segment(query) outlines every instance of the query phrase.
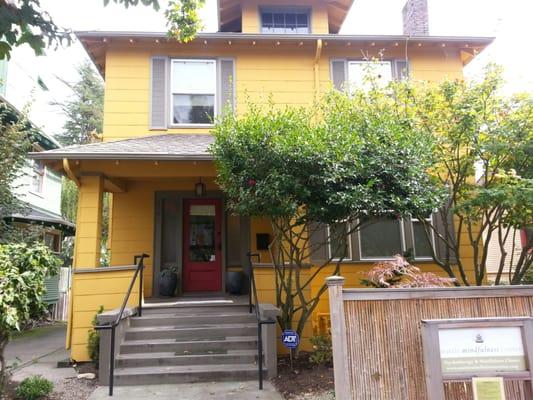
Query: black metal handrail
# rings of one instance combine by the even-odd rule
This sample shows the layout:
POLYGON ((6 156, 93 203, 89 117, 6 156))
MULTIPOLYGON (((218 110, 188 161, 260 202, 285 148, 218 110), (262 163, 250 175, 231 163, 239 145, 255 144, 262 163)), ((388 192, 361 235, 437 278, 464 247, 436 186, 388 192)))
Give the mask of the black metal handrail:
POLYGON ((111 329, 110 355, 109 368, 109 396, 113 396, 114 378, 115 350, 115 338, 116 328, 122 319, 124 311, 128 302, 137 277, 139 276, 139 298, 137 312, 137 316, 142 316, 142 302, 143 280, 144 259, 149 257, 148 253, 134 256, 134 264, 136 265, 136 269, 129 286, 118 314, 115 320, 109 324, 105 325, 99 325, 94 328, 97 330, 104 330, 111 329))
POLYGON ((263 390, 263 356, 262 333, 262 326, 266 324, 275 324, 276 321, 269 319, 263 319, 260 313, 256 286, 253 266, 252 262, 252 258, 257 257, 258 261, 260 261, 260 254, 248 252, 247 255, 249 259, 249 312, 252 313, 252 306, 254 309, 258 326, 257 334, 258 338, 257 342, 258 350, 258 371, 259 389, 263 390))

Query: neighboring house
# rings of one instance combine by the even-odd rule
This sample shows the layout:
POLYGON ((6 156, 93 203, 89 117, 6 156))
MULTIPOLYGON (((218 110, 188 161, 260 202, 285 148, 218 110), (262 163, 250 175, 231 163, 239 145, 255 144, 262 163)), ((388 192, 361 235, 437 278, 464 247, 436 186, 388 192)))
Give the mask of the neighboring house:
POLYGON ((511 267, 511 273, 512 273, 520 257, 521 252, 528 242, 530 242, 533 234, 533 227, 528 227, 521 229, 516 229, 510 228, 507 238, 503 243, 503 248, 506 255, 505 259, 503 263, 503 267, 500 266, 502 259, 502 251, 496 231, 494 234, 489 245, 486 264, 487 268, 487 276, 489 283, 493 283, 496 279, 498 275, 500 267, 502 268, 501 278, 501 282, 509 282, 509 267, 511 267))
MULTIPOLYGON (((65 236, 73 236, 75 225, 61 217, 61 176, 55 171, 46 167, 42 161, 28 159, 13 183, 13 191, 16 195, 25 205, 22 211, 10 216, 9 221, 30 235, 37 235, 53 252, 60 254, 62 242, 65 236)), ((55 150, 61 147, 57 141, 40 130, 28 121, 29 132, 32 141, 32 148, 34 152, 55 150)), ((59 275, 46 279, 47 290, 44 300, 51 306, 56 304, 59 299, 59 275)), ((21 117, 21 113, 0 94, 0 106, 8 111, 6 118, 16 121, 21 117)))
MULTIPOLYGON (((226 270, 248 269, 247 251, 260 252, 262 263, 256 268, 260 302, 274 302, 275 278, 263 240, 271 232, 268 221, 258 218, 240 218, 224 212, 224 197, 215 181, 217 173, 208 148, 213 141, 210 122, 227 103, 242 113, 247 95, 253 100, 271 94, 275 104, 307 105, 333 85, 340 89, 347 83, 360 82, 366 62, 361 55, 377 56, 382 50, 384 57, 378 66, 383 79, 400 79, 407 74, 416 79, 431 80, 462 78, 464 66, 492 42, 492 38, 470 37, 433 37, 428 35, 425 9, 414 8, 405 13, 406 34, 395 36, 378 35, 368 36, 340 35, 339 30, 352 4, 352 0, 218 0, 219 33, 202 33, 190 43, 182 44, 169 40, 165 33, 87 31, 76 33, 105 80, 105 94, 103 142, 31 154, 50 168, 67 175, 78 184, 80 192, 74 265, 73 304, 67 339, 72 359, 87 361, 87 332, 92 318, 101 304, 107 311, 120 306, 132 275, 131 265, 135 254, 150 254, 144 274, 144 297, 156 301, 159 295, 159 273, 170 266, 178 267, 181 294, 225 293, 226 270), (110 268, 99 268, 103 192, 111 193, 109 232, 110 268), (208 254, 207 259, 199 256, 200 251, 208 254)), ((429 245, 417 220, 384 220, 352 235, 342 272, 349 286, 359 286, 363 272, 374 263, 411 248, 418 261, 432 271, 440 270, 431 262, 429 245)), ((316 310, 313 321, 329 311, 326 298, 316 310)), ((309 349, 308 337, 313 334, 311 320, 304 333, 303 349, 309 349)), ((327 275, 326 271, 316 278, 321 283, 327 275)))

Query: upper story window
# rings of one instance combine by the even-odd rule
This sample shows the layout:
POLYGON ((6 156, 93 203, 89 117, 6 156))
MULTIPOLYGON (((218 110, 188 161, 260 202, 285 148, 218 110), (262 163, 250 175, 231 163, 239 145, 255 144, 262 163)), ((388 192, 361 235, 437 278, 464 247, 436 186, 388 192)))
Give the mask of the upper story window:
POLYGON ((171 125, 187 125, 192 124, 209 125, 213 123, 216 113, 216 91, 217 87, 216 70, 216 60, 178 59, 173 59, 171 63, 171 97, 170 101, 171 107, 171 125))
POLYGON ((44 184, 45 170, 45 168, 42 162, 38 160, 34 160, 33 162, 32 183, 32 188, 31 190, 36 193, 42 193, 44 184))
POLYGON ((261 8, 261 33, 287 34, 305 34, 310 33, 310 10, 303 8, 261 8))
POLYGON ((348 61, 348 80, 350 87, 356 86, 359 87, 364 87, 368 85, 365 79, 369 74, 376 77, 377 83, 385 85, 393 80, 393 74, 392 63, 388 61, 372 62, 374 61, 348 61))

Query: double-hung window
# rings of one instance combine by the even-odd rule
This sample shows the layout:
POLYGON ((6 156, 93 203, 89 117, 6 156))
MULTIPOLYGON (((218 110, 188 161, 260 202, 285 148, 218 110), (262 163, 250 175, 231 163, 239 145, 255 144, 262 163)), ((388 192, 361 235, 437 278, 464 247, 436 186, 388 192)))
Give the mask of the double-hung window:
POLYGON ((42 193, 44 184, 45 170, 45 168, 42 162, 38 160, 34 160, 33 163, 32 186, 32 191, 35 193, 42 193))
POLYGON ((349 234, 350 225, 346 222, 340 222, 333 224, 328 225, 328 238, 330 257, 333 261, 338 260, 342 260, 347 261, 352 259, 351 238, 349 234))
POLYGON ((171 62, 171 125, 208 125, 213 124, 216 115, 217 75, 216 60, 178 59, 173 59, 171 62))
POLYGON ((374 221, 363 223, 362 227, 359 231, 359 253, 361 260, 371 260, 392 258, 396 254, 402 254, 405 248, 402 221, 395 217, 380 218, 374 221))
POLYGON ((261 32, 264 33, 287 34, 305 34, 310 33, 310 13, 308 9, 288 8, 263 8, 261 11, 261 32))
POLYGON ((378 62, 368 61, 348 61, 348 79, 349 87, 364 87, 368 86, 368 82, 367 78, 371 76, 380 85, 385 85, 393 79, 393 70, 391 61, 382 61, 378 62))
MULTIPOLYGON (((415 259, 431 259, 435 246, 434 231, 429 227, 427 234, 424 224, 421 220, 414 218, 411 219, 412 233, 412 248, 415 259), (428 236, 428 232, 429 234, 429 239, 428 236)), ((433 222, 433 215, 428 216, 430 217, 425 218, 425 222, 432 224, 433 222)))

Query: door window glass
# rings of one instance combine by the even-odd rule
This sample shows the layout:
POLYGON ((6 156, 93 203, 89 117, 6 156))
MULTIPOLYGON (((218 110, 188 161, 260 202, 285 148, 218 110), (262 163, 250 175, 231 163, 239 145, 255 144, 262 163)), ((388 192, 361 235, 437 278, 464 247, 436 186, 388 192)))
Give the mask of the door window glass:
POLYGON ((189 228, 189 260, 193 262, 212 262, 216 261, 215 230, 215 218, 216 216, 215 205, 191 205, 190 209, 189 228))

